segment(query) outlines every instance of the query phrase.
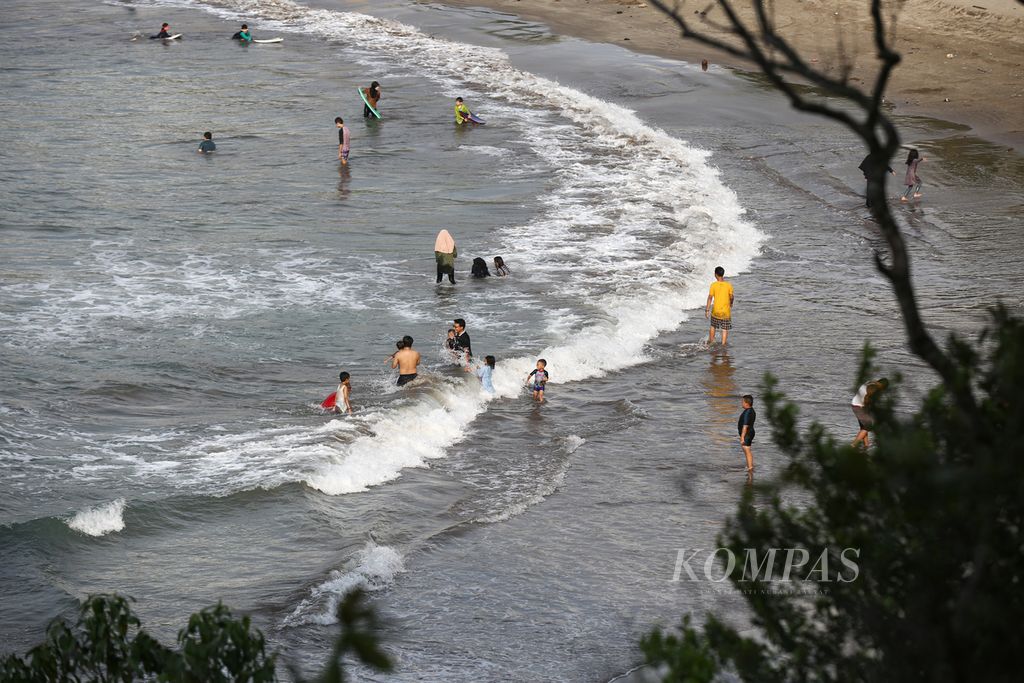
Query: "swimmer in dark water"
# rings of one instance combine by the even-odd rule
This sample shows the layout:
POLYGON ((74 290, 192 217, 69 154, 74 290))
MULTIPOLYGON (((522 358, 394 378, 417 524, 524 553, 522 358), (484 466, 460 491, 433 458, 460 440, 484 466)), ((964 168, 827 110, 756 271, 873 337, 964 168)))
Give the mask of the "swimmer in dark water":
POLYGON ((171 37, 170 29, 170 25, 167 23, 163 23, 159 32, 155 35, 150 36, 150 39, 165 39, 171 37))
POLYGON ((252 37, 247 25, 248 24, 243 24, 240 31, 236 32, 232 37, 233 40, 239 40, 248 43, 252 41, 252 37))
POLYGON ((398 368, 400 374, 397 382, 398 386, 402 386, 417 378, 418 363, 420 362, 420 353, 413 349, 413 337, 406 335, 402 340, 404 346, 393 356, 391 367, 398 368))
POLYGON ((216 145, 212 139, 212 132, 205 132, 203 136, 203 140, 201 141, 197 151, 201 153, 210 153, 216 151, 216 145))

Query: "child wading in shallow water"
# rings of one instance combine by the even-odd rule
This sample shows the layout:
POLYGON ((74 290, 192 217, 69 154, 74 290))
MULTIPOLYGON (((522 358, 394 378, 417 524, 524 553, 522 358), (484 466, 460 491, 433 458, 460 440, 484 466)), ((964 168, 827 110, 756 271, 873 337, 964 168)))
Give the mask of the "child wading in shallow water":
POLYGON ((546 368, 546 359, 539 359, 535 369, 527 376, 526 384, 530 386, 533 393, 533 398, 539 402, 544 402, 544 393, 547 381, 549 381, 549 374, 546 368))
MULTIPOLYGON (((495 393, 492 377, 496 361, 495 357, 491 355, 487 355, 484 360, 484 364, 475 370, 475 374, 480 379, 482 387, 485 391, 491 394, 495 393)), ((468 372, 474 372, 472 368, 468 366, 464 369, 468 372)))
POLYGON ((753 462, 752 445, 755 435, 754 425, 756 418, 756 413, 753 408, 753 397, 745 394, 742 398, 742 407, 743 409, 738 421, 738 430, 741 447, 746 459, 747 471, 750 474, 754 468, 753 462))
POLYGON ((342 371, 339 375, 339 384, 335 398, 334 412, 339 414, 344 412, 352 415, 353 410, 350 401, 351 384, 350 381, 350 373, 342 371))
POLYGON ((906 162, 907 168, 905 179, 906 190, 901 197, 901 201, 906 202, 912 193, 914 198, 919 198, 922 196, 921 191, 921 180, 917 173, 918 165, 926 159, 920 156, 917 149, 910 149, 906 162))

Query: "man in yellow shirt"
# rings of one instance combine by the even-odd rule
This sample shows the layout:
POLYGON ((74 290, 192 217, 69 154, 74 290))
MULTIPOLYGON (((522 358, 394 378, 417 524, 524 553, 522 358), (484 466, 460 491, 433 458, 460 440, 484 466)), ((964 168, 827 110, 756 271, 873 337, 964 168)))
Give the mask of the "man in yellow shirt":
POLYGON ((705 308, 705 318, 710 317, 711 324, 708 341, 709 345, 715 342, 716 329, 722 329, 722 344, 726 345, 729 331, 731 327, 731 309, 734 299, 732 284, 724 280, 725 269, 720 266, 715 268, 716 282, 711 284, 705 308))

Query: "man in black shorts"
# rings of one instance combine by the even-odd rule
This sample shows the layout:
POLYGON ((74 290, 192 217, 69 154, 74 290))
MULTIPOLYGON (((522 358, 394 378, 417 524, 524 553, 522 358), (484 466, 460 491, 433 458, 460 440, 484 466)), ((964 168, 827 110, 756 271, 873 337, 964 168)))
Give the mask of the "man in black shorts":
POLYGON ((417 377, 418 365, 420 361, 420 353, 413 349, 413 337, 406 335, 403 339, 403 348, 396 352, 392 358, 391 368, 399 368, 400 375, 397 381, 398 386, 402 386, 412 381, 417 377))
POLYGON ((458 354, 462 356, 466 366, 469 366, 472 358, 472 354, 470 337, 465 328, 465 320, 461 318, 453 320, 453 325, 456 335, 453 350, 458 354))

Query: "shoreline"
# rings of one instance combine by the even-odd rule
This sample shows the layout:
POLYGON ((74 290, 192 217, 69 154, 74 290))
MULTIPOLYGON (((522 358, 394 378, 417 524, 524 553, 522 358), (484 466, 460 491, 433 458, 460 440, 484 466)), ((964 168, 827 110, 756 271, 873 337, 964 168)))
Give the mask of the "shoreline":
MULTIPOLYGON (((1024 7, 1013 0, 908 0, 894 26, 896 50, 902 55, 902 63, 894 70, 886 95, 892 116, 926 117, 968 128, 967 132, 1019 155, 1024 148, 1024 7)), ((453 7, 483 7, 544 23, 557 33, 593 42, 619 45, 632 51, 698 64, 705 58, 713 65, 743 72, 760 73, 753 64, 681 37, 671 19, 643 0, 436 0, 453 7)), ((851 64, 850 81, 858 86, 871 76, 875 62, 870 44, 870 22, 865 3, 854 0, 777 0, 775 4, 778 29, 802 54, 828 71, 838 68, 836 46, 842 19, 842 42, 851 64), (796 29, 809 24, 833 26, 809 35, 796 29)))

